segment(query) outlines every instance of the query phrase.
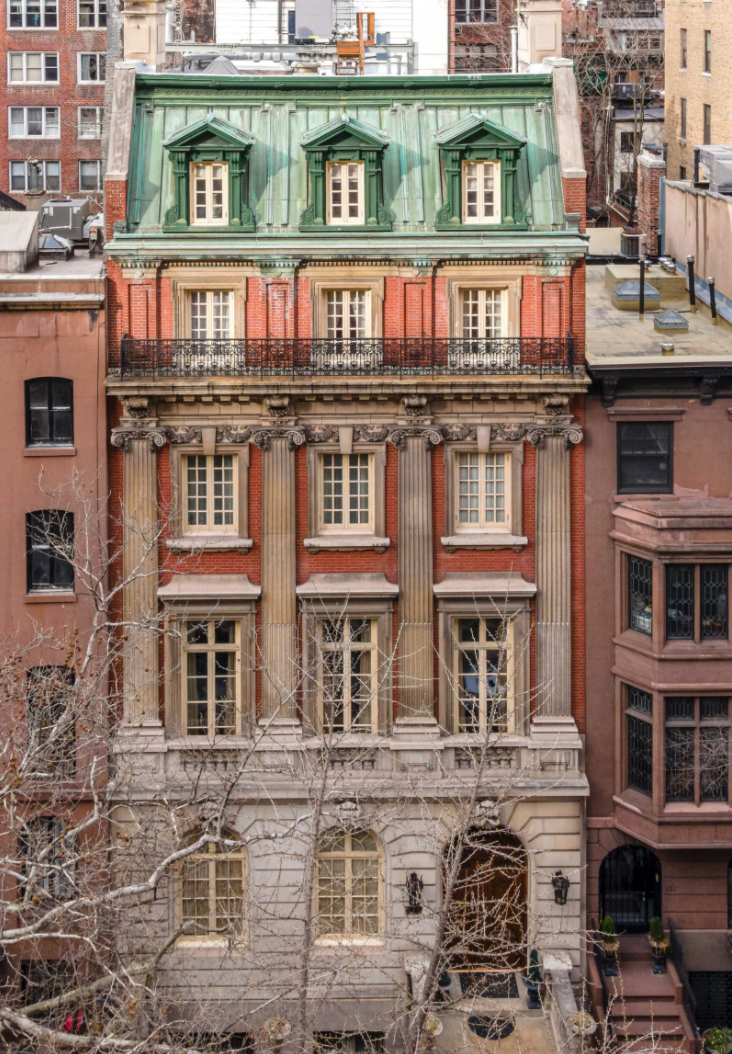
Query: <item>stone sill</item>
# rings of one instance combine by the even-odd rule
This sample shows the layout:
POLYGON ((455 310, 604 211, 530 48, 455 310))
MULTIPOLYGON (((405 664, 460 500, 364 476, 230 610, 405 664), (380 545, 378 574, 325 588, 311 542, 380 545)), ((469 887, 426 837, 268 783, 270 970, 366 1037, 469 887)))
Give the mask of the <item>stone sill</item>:
POLYGON ((215 532, 207 533, 198 534, 166 540, 165 544, 167 548, 174 552, 181 551, 199 551, 204 550, 227 551, 239 551, 252 549, 253 543, 252 539, 215 532))
POLYGON ((378 537, 372 534, 345 534, 324 535, 312 538, 306 538, 303 543, 304 547, 314 553, 320 550, 345 551, 373 550, 377 552, 382 552, 390 546, 390 537, 378 537))
POLYGON ((75 593, 70 591, 50 591, 29 593, 25 595, 25 603, 30 604, 55 603, 76 603, 77 597, 75 593))
POLYGON ((459 534, 440 538, 442 544, 449 552, 458 549, 483 549, 487 550, 492 549, 510 548, 519 551, 528 544, 528 537, 497 533, 493 534, 487 532, 478 534, 459 534))
POLYGON ((23 452, 23 457, 51 457, 76 456, 77 452, 75 446, 44 446, 40 445, 36 447, 25 448, 23 452))

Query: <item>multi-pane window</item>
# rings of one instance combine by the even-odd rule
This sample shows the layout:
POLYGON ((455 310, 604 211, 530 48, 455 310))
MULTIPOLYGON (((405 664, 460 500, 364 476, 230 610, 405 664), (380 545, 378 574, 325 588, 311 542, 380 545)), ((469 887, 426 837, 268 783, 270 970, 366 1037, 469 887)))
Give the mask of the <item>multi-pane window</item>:
POLYGON ((666 697, 665 702, 665 750, 666 802, 727 802, 729 793, 729 699, 725 697, 666 697))
POLYGON ((490 44, 456 43, 454 49, 454 72, 498 72, 500 68, 500 59, 498 45, 490 44))
POLYGON ((651 637, 653 630, 652 622, 653 606, 653 566, 651 562, 634 556, 629 556, 627 561, 628 571, 629 628, 645 634, 651 637))
POLYGON ((84 106, 78 108, 78 137, 86 139, 97 139, 101 138, 103 117, 103 107, 84 106))
POLYGON ((315 1041, 316 1054, 384 1054, 385 1048, 385 1032, 315 1032, 315 1041))
POLYGON ((51 898, 55 900, 64 899, 71 895, 74 883, 73 870, 74 850, 73 839, 64 836, 65 822, 60 816, 39 816, 30 820, 23 831, 20 840, 21 869, 23 876, 20 892, 24 900, 51 898))
POLYGON ((322 502, 321 525, 324 530, 371 530, 373 525, 372 481, 373 469, 372 457, 367 454, 324 454, 321 461, 322 481, 322 502))
POLYGON ((195 225, 226 225, 228 221, 228 166, 223 163, 195 163, 191 165, 191 223, 195 225))
POLYGON ((498 528, 504 531, 510 528, 509 496, 509 474, 510 454, 500 452, 483 454, 484 453, 461 453, 457 454, 458 510, 457 525, 459 531, 469 531, 498 528))
POLYGON ((636 688, 626 686, 627 756, 627 787, 648 795, 652 795, 653 763, 653 700, 652 695, 636 688))
POLYGON ((101 83, 105 81, 106 71, 106 53, 78 53, 78 83, 84 83, 96 82, 101 83))
POLYGON ((8 83, 59 83, 59 62, 58 53, 28 52, 8 52, 8 83))
POLYGON ((66 667, 46 665, 29 669, 27 677, 26 715, 29 744, 28 754, 34 774, 72 780, 75 774, 76 752, 75 716, 73 704, 73 671, 66 667))
POLYGON ((208 843, 199 851, 183 860, 180 887, 180 925, 186 925, 185 937, 202 938, 235 937, 243 933, 245 861, 244 852, 240 847, 208 843))
POLYGON ((505 732, 508 728, 508 692, 507 675, 510 626, 502 620, 472 617, 454 620, 455 657, 454 680, 455 686, 456 730, 462 732, 505 732))
POLYGON ((365 290, 350 290, 332 289, 325 292, 327 333, 328 339, 341 340, 352 340, 370 337, 369 316, 369 293, 365 290))
POLYGON ((71 446, 73 442, 73 381, 62 378, 48 377, 25 381, 26 420, 26 446, 47 445, 71 446))
POLYGON ((60 161, 43 161, 34 159, 26 161, 10 161, 10 191, 19 192, 57 191, 61 189, 60 161))
POLYGON ((364 164, 360 162, 332 162, 327 165, 327 185, 328 223, 335 225, 356 225, 364 223, 364 164))
POLYGON ((239 640, 239 624, 233 620, 186 622, 184 628, 184 659, 183 663, 186 733, 190 735, 210 736, 235 734, 237 730, 238 693, 237 689, 240 647, 239 640))
POLYGON ((230 291, 201 290, 191 292, 189 296, 190 324, 190 335, 193 340, 227 340, 233 336, 232 327, 232 306, 233 296, 230 291))
POLYGON ((225 454, 221 455, 189 455, 185 460, 186 484, 186 529, 191 530, 234 530, 236 525, 236 481, 235 477, 236 455, 225 454))
POLYGON ((462 290, 460 295, 461 307, 461 335, 464 339, 477 340, 497 339, 503 336, 503 321, 505 313, 503 309, 503 291, 495 289, 469 289, 462 290))
POLYGON ((58 107, 9 107, 9 138, 58 138, 60 134, 60 112, 58 107))
POLYGON ((710 30, 704 30, 704 72, 711 73, 712 65, 712 34, 710 30))
POLYGON ((703 104, 703 142, 705 146, 711 144, 712 138, 711 123, 712 125, 712 109, 710 104, 703 104))
POLYGON ((79 191, 97 191, 103 189, 102 172, 102 164, 101 160, 79 160, 79 191))
POLYGON ((323 730, 327 733, 375 731, 377 715, 377 636, 376 621, 370 618, 338 618, 319 622, 319 644, 322 667, 321 677, 323 730))
MULTIPOLYGON (((679 134, 681 138, 687 138, 687 102, 686 98, 680 98, 680 129, 679 134)), ((684 176, 681 178, 685 178, 685 168, 684 171, 684 176)))
POLYGON ((59 510, 41 510, 26 514, 27 544, 27 587, 29 593, 53 590, 72 591, 74 582, 74 572, 70 559, 73 554, 74 520, 73 514, 59 510))
POLYGON ((728 566, 724 564, 697 565, 689 564, 668 564, 666 568, 666 635, 668 639, 707 640, 728 639, 728 566))
POLYGON ((688 49, 688 38, 687 29, 681 27, 680 32, 680 69, 687 69, 688 49))
POLYGON ((77 24, 79 29, 100 28, 106 28, 107 24, 107 5, 106 0, 78 0, 77 13, 77 24))
POLYGON ((10 29, 58 29, 58 0, 9 0, 8 7, 8 25, 10 29))
POLYGON ((671 493, 673 489, 672 455, 673 451, 673 424, 669 422, 624 422, 617 425, 618 489, 618 493, 671 493))
POLYGON ((455 7, 455 22, 460 23, 495 23, 498 18, 498 0, 456 0, 455 7))
POLYGON ((327 833, 320 841, 317 856, 316 892, 317 932, 321 937, 330 936, 348 939, 360 939, 378 936, 381 930, 380 892, 381 878, 380 856, 377 843, 373 835, 365 831, 327 833))
POLYGON ((463 222, 468 223, 501 223, 500 198, 500 163, 496 161, 465 161, 463 165, 463 222))

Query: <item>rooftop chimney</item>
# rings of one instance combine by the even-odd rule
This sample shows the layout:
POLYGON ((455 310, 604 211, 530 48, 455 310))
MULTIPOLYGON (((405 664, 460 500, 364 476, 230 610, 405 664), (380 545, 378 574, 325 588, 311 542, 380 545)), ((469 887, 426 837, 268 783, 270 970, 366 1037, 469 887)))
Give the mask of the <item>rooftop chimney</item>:
POLYGON ((562 53, 562 0, 519 0, 517 16, 518 24, 518 72, 530 72, 532 68, 542 63, 544 59, 551 57, 560 57, 562 53))

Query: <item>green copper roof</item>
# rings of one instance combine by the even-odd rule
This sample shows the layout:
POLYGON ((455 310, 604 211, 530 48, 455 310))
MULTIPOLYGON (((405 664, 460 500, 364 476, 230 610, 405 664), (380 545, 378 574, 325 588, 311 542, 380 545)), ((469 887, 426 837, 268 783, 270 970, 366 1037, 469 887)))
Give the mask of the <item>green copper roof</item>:
POLYGON ((254 138, 249 150, 249 203, 256 216, 258 242, 268 233, 279 237, 297 235, 300 216, 307 205, 307 166, 304 146, 332 123, 349 118, 354 129, 363 129, 383 143, 384 203, 392 218, 394 234, 435 234, 435 216, 446 200, 438 136, 486 120, 527 144, 521 149, 517 181, 518 197, 529 212, 529 230, 541 231, 565 230, 564 212, 550 77, 543 75, 501 75, 433 77, 285 77, 216 77, 156 74, 137 77, 128 216, 139 235, 161 231, 166 210, 173 204, 172 163, 164 144, 173 142, 183 131, 213 116, 242 132, 242 139, 254 138))

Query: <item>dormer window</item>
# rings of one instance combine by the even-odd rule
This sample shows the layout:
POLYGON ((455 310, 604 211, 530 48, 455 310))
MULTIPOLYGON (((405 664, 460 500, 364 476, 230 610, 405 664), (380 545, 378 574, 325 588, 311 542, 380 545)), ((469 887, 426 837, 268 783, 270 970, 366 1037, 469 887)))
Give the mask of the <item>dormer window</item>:
POLYGON ((463 222, 473 224, 495 224, 501 222, 500 163, 492 161, 464 161, 463 166, 463 222))
POLYGON ((195 225, 214 225, 219 226, 228 224, 228 165, 220 163, 194 163, 191 167, 192 198, 191 223, 195 225))
POLYGON ((327 167, 328 189, 328 224, 361 225, 364 221, 364 162, 352 162, 348 163, 330 162, 327 167))

